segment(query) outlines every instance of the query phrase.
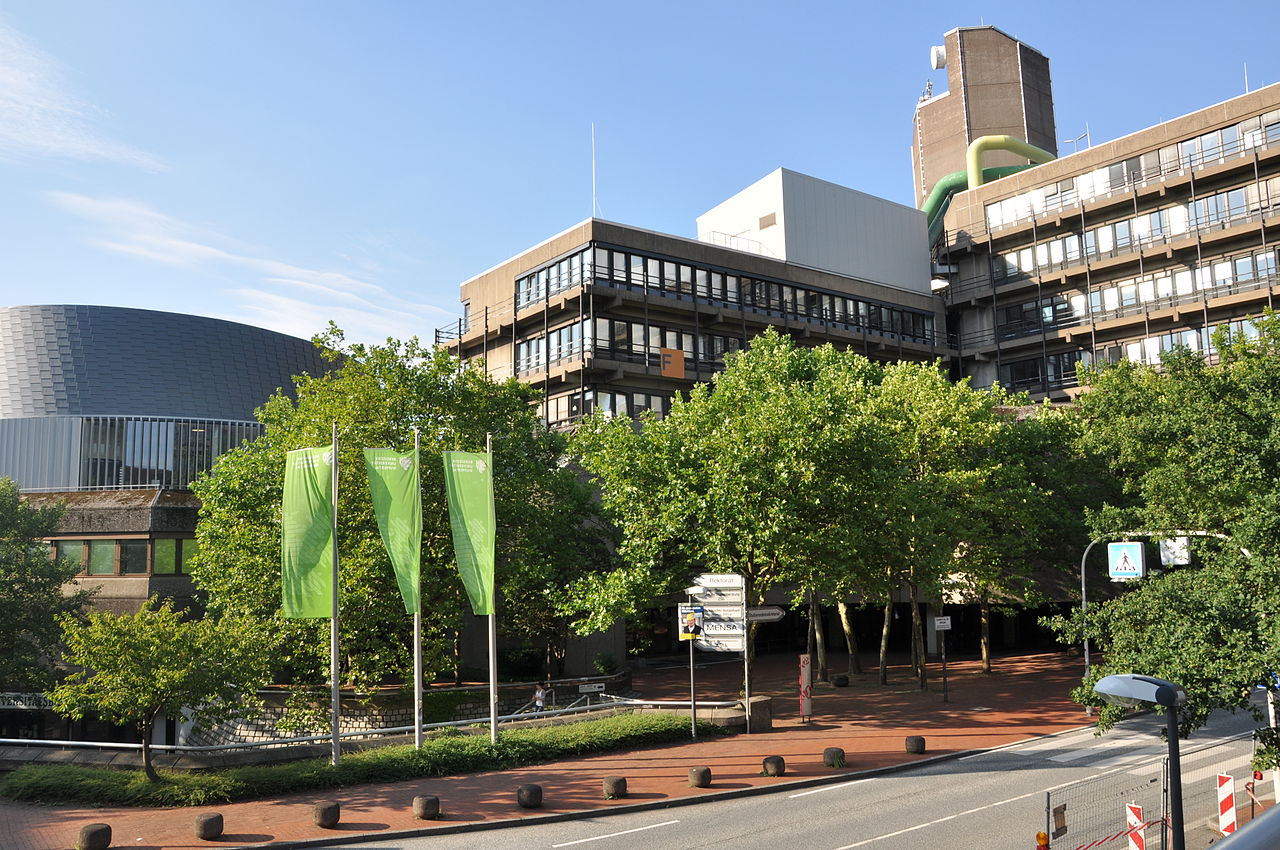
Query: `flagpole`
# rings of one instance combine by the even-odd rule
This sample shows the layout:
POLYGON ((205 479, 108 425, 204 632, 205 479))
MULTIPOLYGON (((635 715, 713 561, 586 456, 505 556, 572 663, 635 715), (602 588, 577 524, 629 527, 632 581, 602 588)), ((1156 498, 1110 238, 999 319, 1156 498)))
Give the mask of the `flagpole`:
POLYGON ((331 653, 331 726, 332 746, 331 763, 336 766, 340 759, 340 745, 339 734, 340 712, 338 648, 339 620, 339 563, 337 530, 339 466, 338 461, 338 427, 335 419, 332 424, 332 487, 332 572, 330 649, 331 653))
MULTIPOLYGON (((497 686, 496 615, 496 581, 491 588, 490 611, 488 619, 490 689, 490 711, 491 743, 496 744, 497 740, 498 695, 497 686)), ((486 433, 486 452, 489 456, 489 460, 492 480, 493 459, 492 450, 492 433, 486 433)), ((493 510, 492 501, 490 509, 493 510)))
MULTIPOLYGON (((414 613, 413 630, 413 659, 415 729, 414 738, 415 748, 421 749, 423 745, 423 681, 421 635, 421 586, 419 577, 419 585, 416 589, 417 593, 417 607, 414 613)), ((414 463, 417 470, 419 462, 420 436, 418 428, 414 428, 414 463)), ((421 542, 419 538, 418 545, 420 550, 421 542)))

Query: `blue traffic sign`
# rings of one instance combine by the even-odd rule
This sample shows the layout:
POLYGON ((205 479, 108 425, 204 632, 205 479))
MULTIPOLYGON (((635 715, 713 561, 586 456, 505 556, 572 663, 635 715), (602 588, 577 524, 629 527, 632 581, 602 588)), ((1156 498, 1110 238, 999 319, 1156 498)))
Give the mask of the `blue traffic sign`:
POLYGON ((1143 578, 1146 574, 1143 543, 1135 541, 1115 542, 1108 544, 1109 576, 1114 580, 1125 580, 1143 578))

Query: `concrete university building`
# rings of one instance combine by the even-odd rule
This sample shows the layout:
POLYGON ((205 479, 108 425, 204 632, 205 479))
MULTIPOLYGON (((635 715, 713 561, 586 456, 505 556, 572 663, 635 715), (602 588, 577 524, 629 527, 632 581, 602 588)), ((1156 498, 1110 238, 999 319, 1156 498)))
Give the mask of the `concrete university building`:
POLYGON ((262 432, 252 412, 279 388, 291 389, 293 374, 326 372, 328 365, 309 341, 238 323, 188 315, 113 307, 57 305, 0 308, 0 476, 14 479, 31 504, 64 502, 68 510, 53 544, 61 556, 81 565, 81 584, 99 589, 95 606, 117 611, 134 611, 149 595, 187 599, 193 590, 184 565, 194 550, 197 501, 188 490, 191 482, 223 453, 262 432))
POLYGON ((912 156, 916 210, 781 168, 697 218, 695 239, 590 218, 461 284, 462 319, 436 331, 436 341, 498 378, 515 376, 544 390, 543 415, 551 426, 567 427, 597 407, 617 416, 667 408, 671 397, 723 368, 724 356, 770 325, 806 344, 833 343, 881 360, 943 360, 954 377, 1028 391, 1036 398, 1066 399, 1076 390, 1076 365, 1129 358, 1157 364, 1160 352, 1181 344, 1212 354, 1211 333, 1224 324, 1243 330, 1274 298, 1280 201, 1280 83, 1058 159, 1049 59, 993 26, 952 29, 930 55, 934 69, 947 69, 947 92, 927 90, 914 109, 912 156))

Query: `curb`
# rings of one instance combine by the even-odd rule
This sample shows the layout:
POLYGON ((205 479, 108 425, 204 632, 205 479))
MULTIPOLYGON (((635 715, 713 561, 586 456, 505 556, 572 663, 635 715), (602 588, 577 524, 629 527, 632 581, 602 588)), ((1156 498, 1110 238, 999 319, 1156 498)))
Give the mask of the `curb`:
POLYGON ((1082 726, 1027 738, 995 747, 958 751, 894 765, 828 776, 789 781, 682 797, 537 816, 498 819, 408 830, 384 831, 320 838, 277 841, 255 844, 230 846, 227 850, 280 850, 336 846, 384 840, 396 840, 440 835, 487 831, 517 826, 558 823, 574 820, 673 808, 703 803, 742 798, 867 779, 960 759, 968 756, 998 751, 1030 742, 1048 739, 1081 731, 1096 725, 1091 723, 1082 726))

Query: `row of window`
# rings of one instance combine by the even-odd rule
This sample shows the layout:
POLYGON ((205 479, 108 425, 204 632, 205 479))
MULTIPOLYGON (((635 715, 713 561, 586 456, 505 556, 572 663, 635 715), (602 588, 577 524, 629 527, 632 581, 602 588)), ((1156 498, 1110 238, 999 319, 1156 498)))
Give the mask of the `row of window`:
POLYGON ((926 344, 933 340, 933 315, 780 282, 757 279, 693 265, 598 246, 571 255, 516 280, 516 302, 518 309, 593 279, 610 285, 652 290, 672 296, 745 307, 782 318, 830 323, 852 328, 894 333, 926 344))
POLYGON ((1009 339, 1059 327, 1068 327, 1088 321, 1116 317, 1150 307, 1165 306, 1199 297, 1200 293, 1249 288, 1276 279, 1278 264, 1275 249, 1217 258, 1176 270, 1167 269, 1137 277, 1108 282, 1085 293, 1056 295, 998 308, 997 327, 1000 338, 1009 339))
POLYGON ((1038 389, 1046 384, 1051 388, 1075 385, 1078 364, 1115 363, 1126 360, 1158 366, 1164 354, 1180 346, 1210 357, 1218 353, 1213 338, 1219 329, 1225 327, 1233 334, 1253 339, 1259 334, 1250 319, 1241 319, 1201 328, 1173 331, 1128 341, 1109 343, 1091 351, 1064 352, 1015 362, 1002 364, 999 371, 1002 385, 1014 389, 1038 389))
POLYGON ((1046 213, 1070 207, 1080 202, 1122 191, 1168 174, 1212 164, 1244 154, 1256 148, 1266 147, 1280 142, 1280 110, 1274 110, 1263 115, 1100 168, 1093 171, 1031 190, 986 206, 986 223, 990 230, 1024 221, 1046 213))
POLYGON ((1280 205, 1280 176, 1254 184, 1090 229, 1081 234, 1074 233, 1016 250, 992 255, 992 274, 996 281, 1038 272, 1052 271, 1080 264, 1083 258, 1094 260, 1129 252, 1136 247, 1170 240, 1196 230, 1219 228, 1231 222, 1280 205))
POLYGON ((628 416, 639 415, 642 410, 652 410, 660 419, 670 411, 671 399, 669 395, 647 391, 620 389, 607 390, 591 390, 577 391, 550 398, 544 404, 544 414, 548 422, 552 425, 574 422, 598 408, 608 416, 628 416))
POLYGON ((527 339, 517 344, 515 369, 517 374, 525 374, 590 351, 625 360, 656 360, 660 349, 665 348, 683 351, 687 357, 713 367, 723 365, 725 352, 741 348, 740 337, 706 333, 695 333, 687 330, 616 319, 598 318, 594 320, 595 336, 584 340, 583 333, 592 326, 592 320, 575 323, 549 332, 547 336, 527 339))
POLYGON ((84 417, 80 431, 81 453, 80 487, 84 489, 163 488, 186 489, 199 473, 210 469, 216 457, 261 434, 264 426, 254 422, 233 422, 193 419, 171 419, 140 417, 104 417, 84 417))
POLYGON ((197 551, 195 538, 157 538, 149 540, 141 538, 109 539, 92 538, 86 539, 61 538, 49 541, 52 553, 68 563, 76 565, 80 574, 94 576, 129 575, 176 575, 186 573, 189 561, 197 551))

